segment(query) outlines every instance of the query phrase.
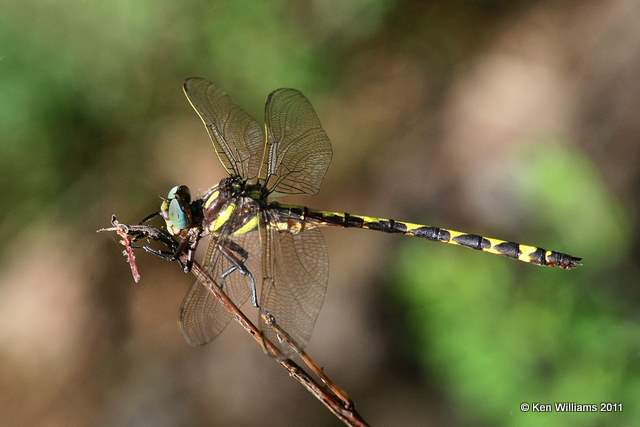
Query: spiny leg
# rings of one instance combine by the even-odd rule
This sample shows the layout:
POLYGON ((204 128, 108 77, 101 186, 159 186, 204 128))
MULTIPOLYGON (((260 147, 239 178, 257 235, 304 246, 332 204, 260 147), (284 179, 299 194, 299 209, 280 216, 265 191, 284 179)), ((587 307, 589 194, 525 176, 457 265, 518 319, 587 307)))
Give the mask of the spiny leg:
POLYGON ((138 224, 141 225, 145 223, 156 216, 161 216, 161 215, 159 211, 156 211, 144 217, 138 224))
POLYGON ((178 257, 176 255, 175 251, 166 251, 158 249, 153 248, 147 245, 141 246, 144 251, 166 261, 173 262, 175 261, 179 263, 183 271, 187 270, 187 265, 178 257))
POLYGON ((194 256, 198 243, 198 239, 195 240, 190 242, 187 246, 187 260, 185 264, 183 266, 183 272, 188 273, 190 272, 193 264, 193 260, 194 256))
POLYGON ((257 293, 255 280, 251 272, 246 268, 245 263, 248 257, 247 251, 236 243, 231 241, 227 241, 223 244, 218 245, 221 252, 230 263, 232 264, 230 268, 225 271, 221 274, 221 282, 220 287, 223 288, 226 282, 226 278, 235 271, 237 271, 244 276, 248 278, 249 283, 248 284, 251 294, 252 305, 257 308, 259 307, 257 300, 257 293), (233 253, 238 253, 239 257, 233 253))
POLYGON ((223 288, 226 284, 226 279, 229 275, 235 271, 239 271, 242 275, 248 278, 249 282, 248 286, 249 286, 251 293, 251 300, 254 307, 258 308, 256 287, 255 280, 252 274, 241 264, 240 266, 232 266, 221 274, 221 282, 220 287, 223 288))
POLYGON ((191 271, 194 256, 199 240, 199 231, 197 230, 193 232, 190 232, 189 236, 178 243, 174 241, 169 242, 163 241, 170 251, 156 249, 146 245, 142 246, 145 251, 162 259, 168 261, 177 261, 180 265, 183 272, 188 273, 191 271), (187 258, 185 263, 181 260, 180 255, 186 251, 187 258))

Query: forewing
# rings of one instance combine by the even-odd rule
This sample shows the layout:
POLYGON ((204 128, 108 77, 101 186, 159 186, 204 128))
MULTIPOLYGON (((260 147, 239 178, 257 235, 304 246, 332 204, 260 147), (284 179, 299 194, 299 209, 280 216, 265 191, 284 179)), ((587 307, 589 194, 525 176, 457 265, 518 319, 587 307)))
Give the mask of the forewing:
POLYGON ((330 142, 311 104, 302 93, 294 89, 278 89, 270 94, 267 99, 265 109, 265 121, 267 136, 267 145, 261 167, 261 178, 265 180, 267 188, 272 192, 287 194, 317 194, 332 157, 332 150, 330 142))
MULTIPOLYGON (((263 244, 263 256, 264 274, 261 297, 261 308, 274 316, 277 323, 284 330, 296 341, 300 348, 304 348, 309 341, 326 294, 328 275, 328 258, 326 244, 319 229, 308 229, 296 234, 267 228, 263 234, 266 238, 263 244)), ((285 355, 290 355, 294 352, 285 345, 281 344, 273 330, 260 318, 260 328, 272 342, 279 346, 285 355)))
POLYGON ((226 171, 232 175, 238 175, 246 179, 256 178, 263 153, 264 138, 261 127, 255 120, 232 101, 230 97, 208 80, 201 78, 190 78, 185 81, 183 87, 184 92, 191 105, 203 122, 211 139, 217 154, 226 171))
MULTIPOLYGON (((183 334, 188 343, 195 346, 209 343, 221 333, 230 321, 231 317, 224 307, 209 291, 201 282, 196 281, 184 299, 180 308, 179 323, 183 334)), ((245 265, 257 280, 260 276, 259 236, 256 230, 242 235, 226 237, 235 242, 247 251, 248 255, 245 265)), ((203 268, 207 274, 219 284, 221 275, 232 266, 228 259, 218 250, 216 241, 213 236, 210 240, 205 256, 203 268)), ((249 283, 246 277, 236 271, 227 276, 223 290, 239 308, 247 301, 250 294, 249 283)))

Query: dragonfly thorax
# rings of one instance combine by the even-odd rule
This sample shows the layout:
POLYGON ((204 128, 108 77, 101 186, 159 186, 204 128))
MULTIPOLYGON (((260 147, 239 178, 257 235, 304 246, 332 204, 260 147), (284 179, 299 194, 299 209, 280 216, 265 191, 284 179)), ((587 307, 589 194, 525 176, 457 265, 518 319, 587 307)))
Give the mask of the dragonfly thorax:
POLYGON ((224 225, 228 225, 228 230, 237 231, 241 229, 248 231, 253 227, 248 223, 257 224, 253 220, 262 202, 266 197, 261 190, 261 186, 248 184, 239 177, 234 176, 225 178, 216 186, 210 189, 202 198, 198 210, 202 219, 201 225, 203 233, 219 233, 224 225))

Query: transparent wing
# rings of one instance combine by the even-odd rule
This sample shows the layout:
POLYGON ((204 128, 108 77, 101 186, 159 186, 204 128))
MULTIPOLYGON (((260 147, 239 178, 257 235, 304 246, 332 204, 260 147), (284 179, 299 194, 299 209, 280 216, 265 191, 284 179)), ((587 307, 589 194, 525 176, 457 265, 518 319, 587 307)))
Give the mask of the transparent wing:
POLYGON ((330 142, 310 102, 299 91, 292 89, 278 89, 270 94, 267 99, 265 109, 265 121, 267 136, 267 145, 261 167, 260 176, 266 183, 266 188, 272 192, 287 194, 317 194, 332 157, 332 150, 330 142))
MULTIPOLYGON (((231 318, 227 311, 207 289, 204 285, 196 281, 185 297, 180 308, 179 322, 183 335, 188 343, 195 346, 207 344, 213 340, 224 330, 231 318)), ((239 236, 229 236, 225 238, 235 242, 247 252, 248 256, 245 265, 258 281, 260 274, 260 249, 258 231, 253 231, 239 236)), ((203 269, 219 284, 223 273, 233 266, 218 248, 218 241, 213 236, 209 243, 204 259, 203 269)), ((250 294, 249 283, 246 277, 236 271, 227 276, 223 289, 236 305, 240 307, 246 302, 250 294)))
POLYGON ((232 175, 238 175, 246 179, 256 178, 263 153, 264 138, 261 127, 253 118, 234 103, 230 97, 208 80, 200 78, 191 78, 184 81, 183 90, 190 103, 203 122, 211 139, 218 157, 228 173, 232 175))
MULTIPOLYGON (((328 277, 328 258, 326 244, 319 229, 308 229, 296 234, 278 231, 269 226, 262 233, 264 237, 263 248, 263 259, 264 275, 260 302, 261 308, 272 314, 280 325, 303 349, 309 341, 326 293, 328 277)), ((285 355, 291 355, 292 351, 285 345, 281 345, 275 334, 260 318, 260 328, 272 342, 280 347, 285 355)))

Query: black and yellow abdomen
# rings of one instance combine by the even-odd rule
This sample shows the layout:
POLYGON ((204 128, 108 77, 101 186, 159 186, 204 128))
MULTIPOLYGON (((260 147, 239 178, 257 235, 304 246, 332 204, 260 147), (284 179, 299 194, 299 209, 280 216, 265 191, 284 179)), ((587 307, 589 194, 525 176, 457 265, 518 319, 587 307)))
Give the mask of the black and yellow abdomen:
POLYGON ((542 248, 453 230, 444 228, 395 220, 393 219, 356 215, 344 212, 323 211, 309 209, 304 207, 285 205, 276 205, 280 211, 282 218, 288 218, 289 222, 294 221, 302 221, 306 227, 327 225, 360 228, 421 238, 433 241, 457 245, 510 258, 524 262, 538 265, 568 269, 574 268, 580 265, 581 258, 572 256, 567 254, 542 248))

